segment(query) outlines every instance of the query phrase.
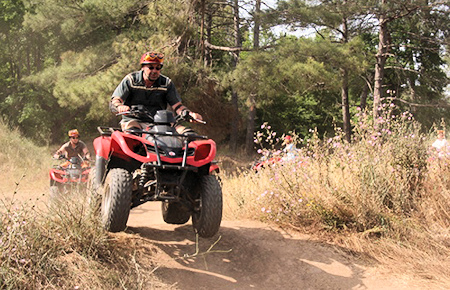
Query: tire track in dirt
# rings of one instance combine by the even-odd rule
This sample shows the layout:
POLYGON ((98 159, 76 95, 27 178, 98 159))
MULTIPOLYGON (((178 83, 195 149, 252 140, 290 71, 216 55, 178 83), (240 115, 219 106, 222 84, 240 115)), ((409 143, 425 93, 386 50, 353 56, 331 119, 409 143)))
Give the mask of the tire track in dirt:
POLYGON ((306 235, 290 234, 278 228, 254 221, 223 221, 218 236, 210 239, 200 239, 198 245, 200 255, 192 257, 196 250, 195 236, 191 222, 181 226, 165 224, 161 215, 160 202, 150 202, 132 210, 128 223, 128 232, 138 234, 159 249, 156 259, 162 264, 154 273, 163 281, 180 289, 376 289, 423 289, 423 285, 403 277, 393 277, 386 273, 382 273, 375 267, 370 267, 337 247, 313 240, 306 235), (215 243, 210 253, 204 254, 215 243))

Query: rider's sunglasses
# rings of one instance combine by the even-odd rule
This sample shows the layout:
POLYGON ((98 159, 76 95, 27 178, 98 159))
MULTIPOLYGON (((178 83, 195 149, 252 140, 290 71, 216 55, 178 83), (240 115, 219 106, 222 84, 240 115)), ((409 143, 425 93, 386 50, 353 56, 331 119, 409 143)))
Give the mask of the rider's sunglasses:
POLYGON ((79 137, 71 136, 70 139, 79 139, 79 137))
POLYGON ((154 66, 149 66, 147 67, 151 70, 156 69, 157 71, 161 70, 162 67, 160 66, 152 67, 154 66))
POLYGON ((152 61, 156 59, 159 61, 163 59, 164 58, 164 54, 160 53, 152 52, 149 53, 148 52, 144 58, 145 61, 152 61))

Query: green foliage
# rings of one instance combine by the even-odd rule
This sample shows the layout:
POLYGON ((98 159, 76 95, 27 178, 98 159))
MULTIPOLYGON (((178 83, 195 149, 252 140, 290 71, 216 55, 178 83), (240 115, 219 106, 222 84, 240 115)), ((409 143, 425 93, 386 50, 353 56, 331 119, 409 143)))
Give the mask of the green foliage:
MULTIPOLYGON (((320 133, 332 131, 334 124, 340 125, 342 72, 348 71, 350 108, 359 102, 359 98, 365 87, 372 88, 375 50, 378 43, 371 18, 381 10, 377 1, 281 1, 276 10, 261 11, 261 38, 259 51, 240 51, 237 69, 233 64, 233 54, 225 50, 207 50, 208 60, 202 58, 200 30, 202 16, 205 36, 213 45, 229 47, 235 46, 232 6, 221 3, 205 2, 205 15, 201 15, 201 2, 159 0, 154 2, 89 0, 66 1, 46 0, 33 1, 29 0, 18 1, 2 0, 0 4, 0 39, 4 44, 0 49, 0 85, 4 88, 0 93, 0 112, 14 125, 19 125, 26 134, 43 142, 50 138, 52 142, 59 140, 66 128, 78 127, 87 132, 94 132, 97 125, 115 124, 117 120, 108 112, 107 103, 115 87, 126 74, 138 69, 138 59, 145 50, 158 50, 167 54, 163 74, 172 78, 186 103, 194 109, 199 108, 205 116, 215 116, 218 108, 229 108, 229 97, 233 91, 238 92, 241 115, 247 111, 248 96, 255 96, 258 118, 257 123, 268 121, 281 130, 293 130, 306 134, 305 127, 317 127, 320 133), (278 23, 294 28, 316 28, 316 38, 275 37, 271 30, 278 23), (342 29, 344 18, 348 26, 347 35, 342 29)), ((409 18, 400 18, 390 24, 392 45, 391 52, 397 57, 388 59, 388 66, 405 67, 404 71, 389 69, 386 74, 386 88, 411 101, 425 103, 442 99, 442 89, 449 82, 442 70, 442 53, 438 44, 448 33, 448 22, 432 5, 429 11, 414 1, 406 6, 414 9, 409 18), (417 68, 418 73, 407 72, 417 68), (427 36, 418 39, 415 35, 427 36)), ((437 120, 428 116, 442 117, 446 111, 430 108, 414 111, 415 116, 428 127, 437 120)), ((252 15, 241 20, 242 44, 247 49, 252 47, 252 15)), ((396 1, 383 8, 386 13, 400 12, 403 8, 396 1)), ((230 120, 223 120, 214 131, 228 132, 230 120)), ((226 139, 227 132, 219 139, 226 139)))
POLYGON ((328 131, 331 123, 340 123, 339 115, 341 111, 340 98, 341 82, 339 78, 340 72, 339 68, 345 68, 349 70, 354 79, 359 79, 358 75, 363 73, 369 65, 363 57, 364 44, 360 38, 355 38, 348 43, 337 46, 322 38, 308 39, 287 38, 280 40, 279 45, 268 51, 248 53, 230 77, 234 88, 244 99, 251 94, 257 95, 258 100, 261 122, 269 121, 279 131, 297 131, 305 137, 309 128, 318 127, 321 133, 328 131), (251 85, 247 80, 252 80, 251 85))
POLYGON ((25 11, 24 6, 22 1, 14 0, 0 0, 0 33, 4 34, 8 34, 12 29, 17 29, 21 22, 23 18, 25 11))

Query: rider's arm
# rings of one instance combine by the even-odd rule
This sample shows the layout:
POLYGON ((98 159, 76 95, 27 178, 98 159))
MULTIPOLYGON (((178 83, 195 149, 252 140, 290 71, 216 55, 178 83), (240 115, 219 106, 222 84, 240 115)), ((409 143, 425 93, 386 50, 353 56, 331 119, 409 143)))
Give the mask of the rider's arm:
POLYGON ((178 102, 173 105, 172 106, 172 107, 176 114, 180 115, 184 112, 182 111, 187 111, 192 118, 199 120, 203 120, 202 116, 200 114, 192 112, 180 102, 178 102))
POLYGON ((64 155, 66 154, 65 145, 62 146, 62 147, 57 150, 53 157, 56 159, 58 159, 61 155, 65 154, 64 155))
POLYGON ((166 97, 169 104, 177 115, 182 115, 183 111, 187 111, 192 118, 199 120, 203 120, 202 116, 200 114, 192 112, 185 106, 181 103, 181 98, 176 89, 175 86, 171 80, 169 80, 169 83, 167 87, 167 95, 166 97))
POLYGON ((130 74, 126 76, 125 76, 121 83, 117 86, 112 95, 109 104, 111 112, 116 113, 114 114, 121 113, 122 113, 130 110, 130 106, 124 105, 124 103, 129 95, 130 91, 131 76, 130 74))
POLYGON ((119 97, 112 97, 111 101, 110 102, 110 108, 111 112, 116 113, 120 113, 125 112, 130 110, 130 107, 126 105, 123 104, 123 100, 119 97))
POLYGON ((90 161, 91 159, 90 153, 87 147, 86 146, 83 150, 83 151, 85 158, 86 159, 90 161))

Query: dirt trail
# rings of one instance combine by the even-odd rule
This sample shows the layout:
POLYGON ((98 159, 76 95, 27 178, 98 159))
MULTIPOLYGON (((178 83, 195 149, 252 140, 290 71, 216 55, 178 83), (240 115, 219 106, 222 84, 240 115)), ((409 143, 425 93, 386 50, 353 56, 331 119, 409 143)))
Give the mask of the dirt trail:
MULTIPOLYGON (((336 247, 312 240, 308 236, 289 233, 262 223, 251 221, 223 221, 219 234, 221 238, 209 254, 188 258, 184 255, 195 254, 195 237, 191 223, 179 226, 169 225, 162 220, 159 202, 150 202, 132 210, 128 224, 130 233, 136 233, 159 248, 156 254, 161 266, 155 272, 164 282, 180 289, 424 289, 420 282, 392 276, 378 271, 376 267, 370 267, 354 257, 346 254, 336 247)), ((199 239, 199 252, 204 253, 217 241, 218 237, 210 239, 199 239)))

